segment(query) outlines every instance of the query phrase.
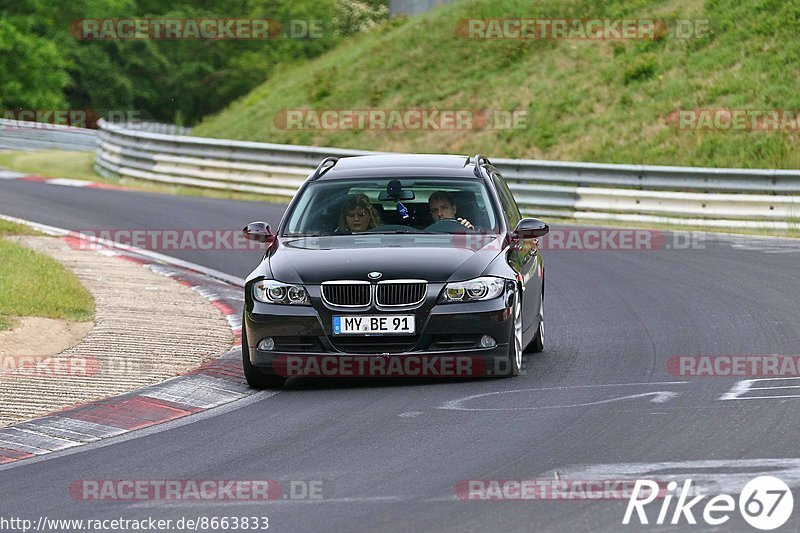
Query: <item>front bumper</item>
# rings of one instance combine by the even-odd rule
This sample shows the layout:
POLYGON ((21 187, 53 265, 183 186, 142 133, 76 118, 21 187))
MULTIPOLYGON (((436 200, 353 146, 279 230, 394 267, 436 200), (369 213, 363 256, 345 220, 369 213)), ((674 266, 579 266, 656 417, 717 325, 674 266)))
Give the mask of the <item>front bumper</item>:
POLYGON ((374 315, 383 313, 375 309, 359 313, 332 311, 317 301, 311 306, 295 306, 267 304, 247 298, 248 310, 245 314, 250 361, 255 366, 279 375, 382 375, 443 376, 452 375, 456 377, 500 375, 508 371, 509 344, 513 337, 513 290, 497 298, 480 302, 437 304, 436 296, 414 310, 382 314, 415 314, 416 335, 333 335, 333 315, 374 315), (257 349, 260 340, 268 336, 275 340, 275 350, 266 351, 257 349), (493 348, 482 348, 479 341, 483 335, 490 335, 497 342, 493 348))

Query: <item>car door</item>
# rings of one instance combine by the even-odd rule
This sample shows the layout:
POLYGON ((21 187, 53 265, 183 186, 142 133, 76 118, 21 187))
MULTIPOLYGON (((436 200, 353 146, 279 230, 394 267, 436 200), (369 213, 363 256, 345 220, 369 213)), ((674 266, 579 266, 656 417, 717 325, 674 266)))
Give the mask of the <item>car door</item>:
MULTIPOLYGON (((536 239, 526 239, 520 243, 521 245, 518 249, 510 251, 508 255, 509 265, 523 277, 523 339, 525 343, 531 341, 532 326, 537 323, 537 317, 541 300, 542 282, 542 264, 536 239)), ((511 191, 501 174, 495 169, 492 178, 500 199, 509 230, 513 230, 522 218, 520 211, 511 191)))

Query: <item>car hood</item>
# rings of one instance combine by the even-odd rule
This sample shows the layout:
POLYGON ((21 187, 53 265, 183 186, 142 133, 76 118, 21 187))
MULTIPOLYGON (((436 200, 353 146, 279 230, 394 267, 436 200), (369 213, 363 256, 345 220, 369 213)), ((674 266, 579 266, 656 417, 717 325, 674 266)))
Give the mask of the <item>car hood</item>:
POLYGON ((268 260, 274 279, 289 283, 317 284, 332 280, 369 280, 366 274, 376 271, 382 273, 381 280, 402 279, 423 279, 434 282, 460 281, 480 276, 491 262, 501 252, 502 238, 496 235, 478 237, 466 235, 347 235, 328 237, 313 237, 281 238, 278 247, 268 260))

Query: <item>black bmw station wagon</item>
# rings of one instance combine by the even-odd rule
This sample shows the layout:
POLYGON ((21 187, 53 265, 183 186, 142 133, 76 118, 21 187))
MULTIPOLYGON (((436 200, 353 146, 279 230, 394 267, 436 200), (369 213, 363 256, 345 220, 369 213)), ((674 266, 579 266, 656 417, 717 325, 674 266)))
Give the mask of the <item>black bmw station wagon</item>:
POLYGON ((544 348, 544 267, 536 239, 548 233, 549 227, 538 219, 523 218, 505 180, 487 158, 446 155, 379 155, 324 159, 298 190, 274 233, 264 222, 253 222, 243 229, 247 238, 265 243, 266 253, 246 282, 242 337, 243 368, 249 385, 256 388, 280 388, 289 377, 304 375, 408 375, 431 376, 462 375, 513 376, 520 373, 524 351, 538 352, 544 348))

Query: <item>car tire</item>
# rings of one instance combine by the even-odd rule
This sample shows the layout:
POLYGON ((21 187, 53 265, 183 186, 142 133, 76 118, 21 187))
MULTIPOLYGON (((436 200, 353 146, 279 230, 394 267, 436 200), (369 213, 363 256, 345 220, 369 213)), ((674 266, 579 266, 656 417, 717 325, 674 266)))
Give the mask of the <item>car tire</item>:
POLYGON ((528 350, 531 353, 538 353, 544 350, 545 331, 544 312, 543 289, 540 304, 539 319, 540 317, 539 326, 536 335, 529 345, 528 350))
POLYGON ((243 315, 242 322, 242 347, 241 345, 243 371, 248 385, 252 388, 260 390, 282 388, 285 383, 287 378, 273 374, 252 365, 249 354, 249 347, 247 339, 245 318, 243 315))
POLYGON ((514 377, 519 375, 521 371, 523 355, 522 332, 523 323, 522 322, 522 310, 521 291, 517 290, 514 298, 514 302, 512 311, 513 321, 511 336, 509 340, 509 352, 507 361, 507 365, 508 370, 502 373, 502 377, 514 377))

